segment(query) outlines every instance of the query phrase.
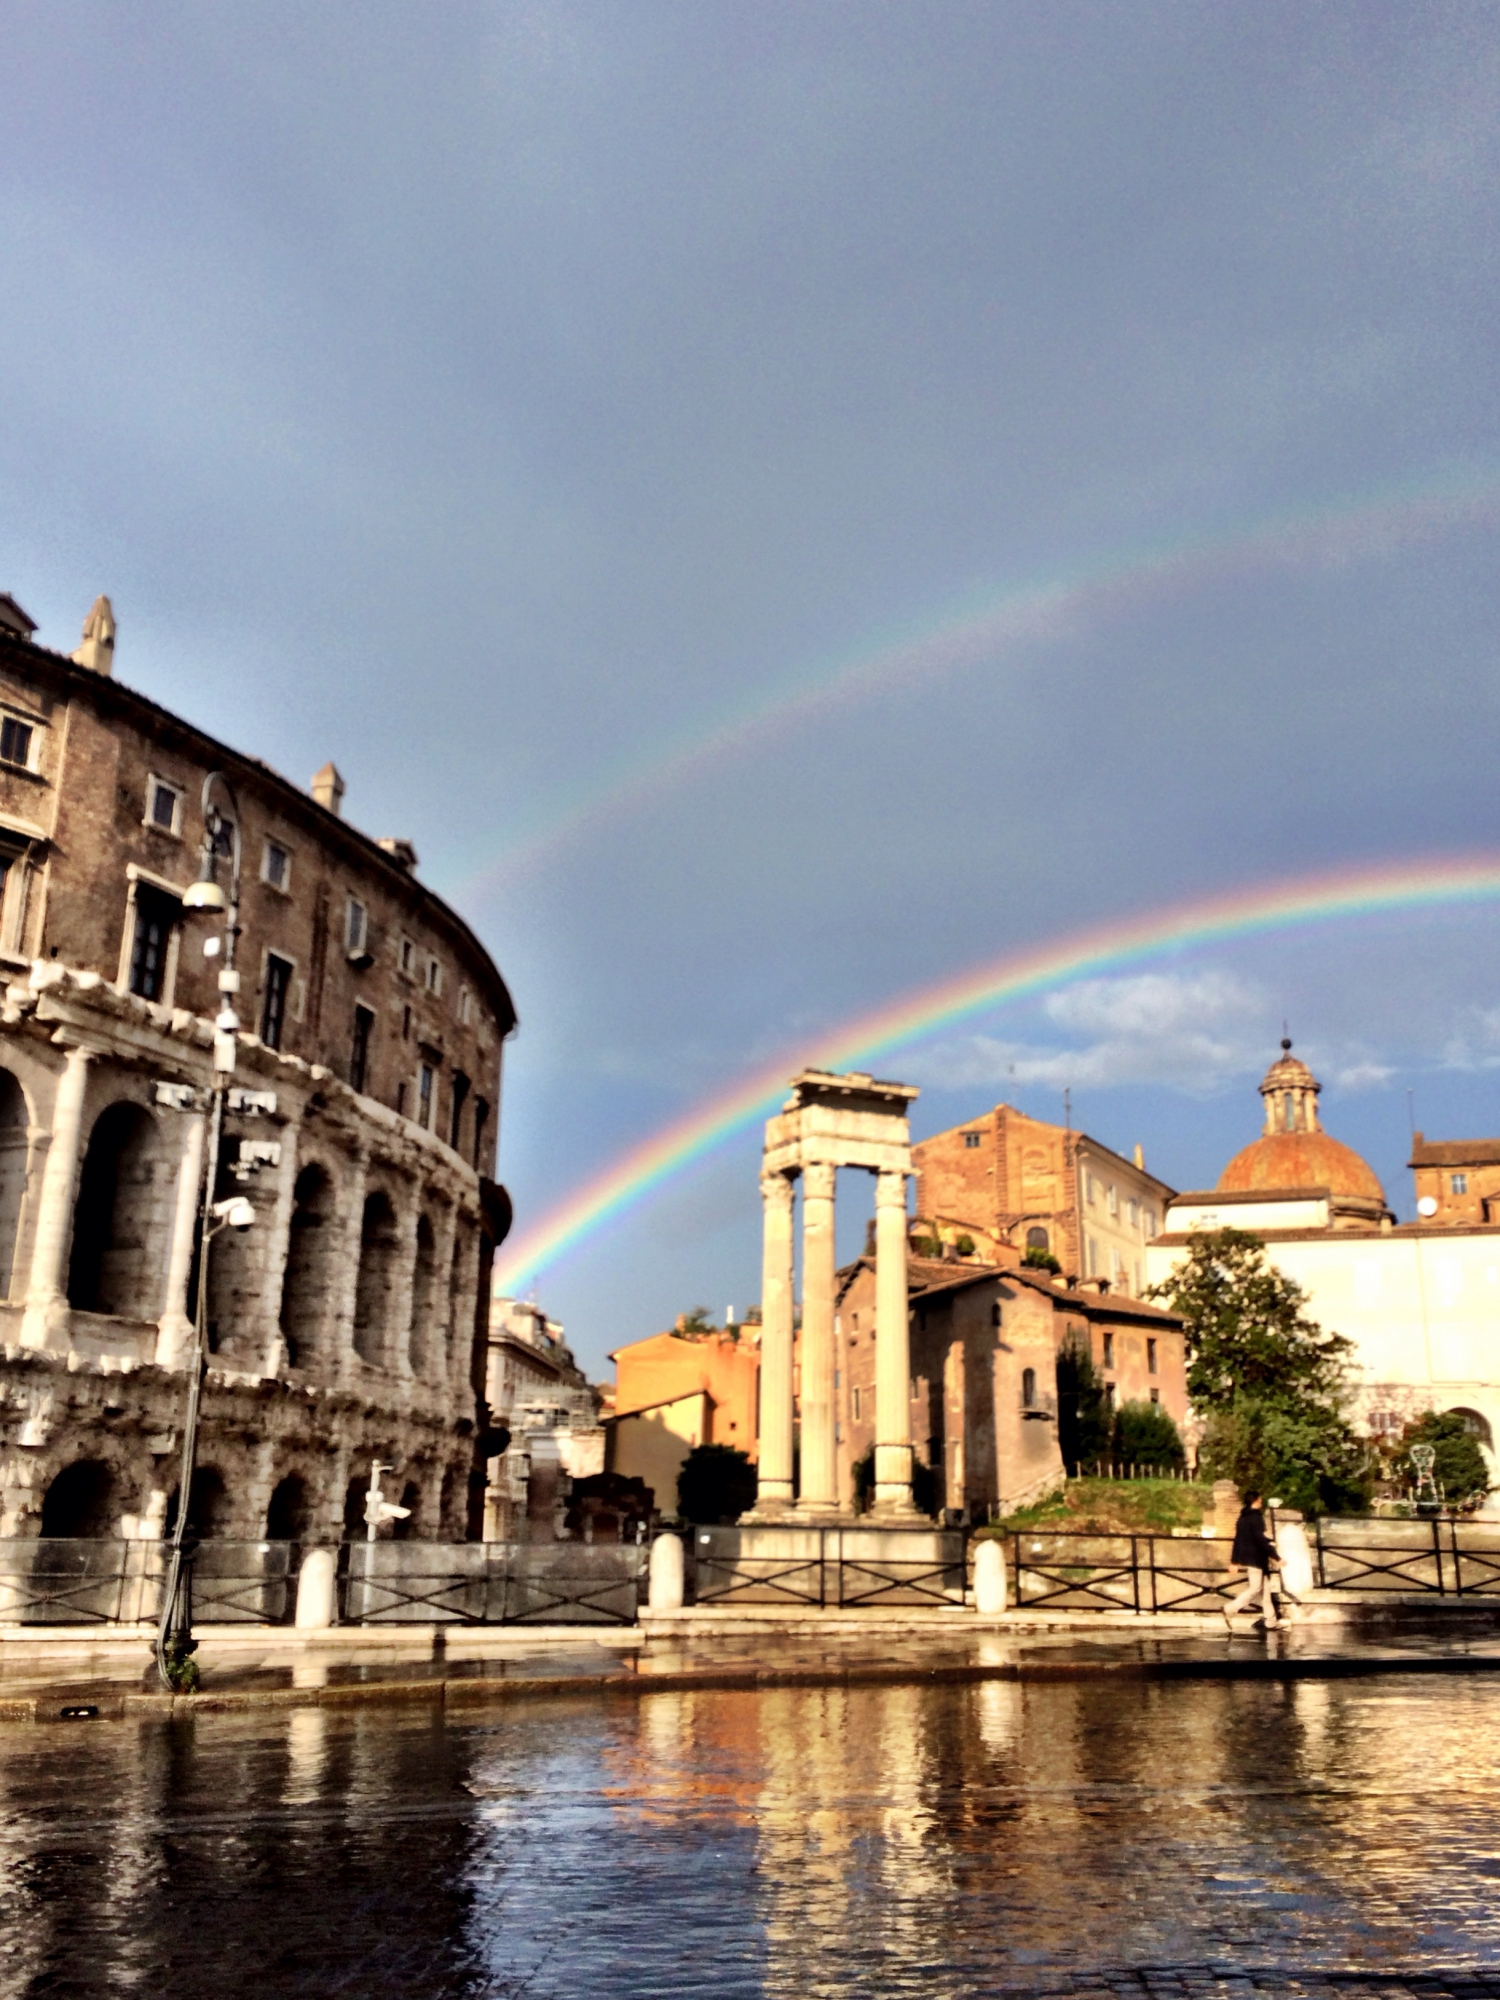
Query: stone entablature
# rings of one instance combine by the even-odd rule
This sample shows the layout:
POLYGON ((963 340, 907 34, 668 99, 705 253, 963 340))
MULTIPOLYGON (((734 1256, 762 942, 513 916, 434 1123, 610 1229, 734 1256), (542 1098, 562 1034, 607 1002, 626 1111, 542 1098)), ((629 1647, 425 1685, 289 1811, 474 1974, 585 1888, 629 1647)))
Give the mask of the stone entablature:
MULTIPOLYGON (((476 1347, 490 1259, 509 1218, 504 1195, 440 1138, 342 1082, 326 1068, 241 1035, 235 1090, 275 1096, 275 1112, 228 1112, 221 1189, 247 1193, 258 1213, 252 1230, 219 1234, 209 1266, 210 1364, 200 1451, 209 1527, 218 1535, 329 1541, 360 1525, 356 1502, 374 1455, 394 1466, 418 1535, 462 1537, 470 1516, 477 1420, 476 1347), (270 1155, 243 1185, 233 1177, 241 1140, 270 1155)), ((198 1016, 121 993, 97 974, 41 961, 6 987, 0 1013, 0 1397, 0 1536, 41 1532, 46 1494, 59 1473, 83 1463, 102 1468, 92 1533, 160 1535, 174 1487, 191 1331, 188 1315, 213 1029, 198 1016)))

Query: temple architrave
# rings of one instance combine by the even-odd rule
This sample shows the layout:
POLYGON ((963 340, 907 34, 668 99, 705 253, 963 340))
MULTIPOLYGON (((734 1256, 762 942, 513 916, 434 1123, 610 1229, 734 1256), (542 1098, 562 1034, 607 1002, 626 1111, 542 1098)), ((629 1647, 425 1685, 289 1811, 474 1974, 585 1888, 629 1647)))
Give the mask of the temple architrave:
POLYGON ((206 1535, 319 1542, 364 1532, 362 1501, 373 1457, 393 1468, 390 1485, 411 1511, 403 1533, 459 1539, 482 1519, 485 1329, 492 1253, 509 1226, 510 1203, 493 1176, 504 1042, 517 1018, 501 974, 465 922, 417 880, 410 842, 368 838, 340 816, 344 782, 330 763, 302 790, 113 678, 116 621, 101 597, 72 657, 44 648, 13 598, 0 601, 0 1536, 158 1538, 174 1515, 214 1038, 225 919, 183 901, 205 866, 224 884, 240 852, 236 1060, 216 1197, 246 1196, 254 1225, 218 1234, 209 1260, 209 1369, 190 1519, 206 1535), (211 778, 218 834, 206 841, 205 780, 211 778))

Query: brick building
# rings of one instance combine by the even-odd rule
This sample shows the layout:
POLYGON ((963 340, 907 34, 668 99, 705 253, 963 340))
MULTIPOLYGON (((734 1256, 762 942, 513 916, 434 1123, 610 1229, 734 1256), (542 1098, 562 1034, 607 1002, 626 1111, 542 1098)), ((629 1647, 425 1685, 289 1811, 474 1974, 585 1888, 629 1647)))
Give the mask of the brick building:
POLYGON ((759 1326, 693 1329, 680 1322, 675 1329, 623 1346, 611 1355, 617 1370, 614 1413, 609 1420, 609 1469, 623 1477, 641 1479, 653 1491, 659 1512, 675 1512, 677 1474, 689 1451, 699 1444, 718 1443, 743 1451, 754 1463, 759 1457, 759 1326))
MULTIPOLYGON (((1096 1286, 1074 1289, 1019 1264, 1013 1251, 1008 1267, 913 1258, 910 1262, 912 1435, 915 1457, 937 1474, 937 1504, 981 1521, 1013 1510, 1061 1485, 1064 1469, 1057 1436, 1057 1355, 1065 1345, 1078 1345, 1090 1353, 1112 1403, 1157 1401, 1181 1428, 1188 1414, 1181 1320, 1157 1308, 1096 1286)), ((874 1263, 865 1257, 840 1272, 837 1377, 839 1482, 846 1506, 854 1501, 854 1466, 874 1444, 874 1263)))
POLYGON ((1419 1131, 1413 1135, 1411 1166, 1420 1215, 1431 1224, 1447 1226, 1500 1223, 1500 1140, 1488 1139, 1428 1142, 1419 1131), (1430 1209, 1419 1205, 1430 1201, 1430 1209))
POLYGON ((1085 1134, 1040 1121, 1003 1103, 973 1119, 913 1145, 918 1222, 950 1246, 964 1233, 973 1237, 981 1255, 992 1255, 1002 1245, 1050 1252, 1070 1277, 1108 1280, 1113 1290, 1139 1296, 1145 1288, 1145 1248, 1158 1232, 1173 1189, 1147 1172, 1138 1147, 1132 1162, 1085 1134))
MULTIPOLYGON (((183 907, 206 843, 202 791, 210 772, 227 780, 242 862, 236 1086, 261 1108, 232 1093, 220 1189, 253 1199, 255 1227, 218 1236, 210 1260, 210 1367, 193 1513, 206 1533, 330 1541, 355 1524, 373 1456, 392 1465, 416 1535, 458 1536, 477 1527, 484 1476, 473 1460, 481 1420, 489 1262, 509 1223, 509 1201, 492 1180, 503 1043, 516 1018, 502 977, 468 926, 416 879, 410 843, 367 838, 340 817, 343 784, 330 764, 305 792, 113 679, 114 618, 101 598, 72 658, 36 645, 30 619, 0 599, 0 1034, 0 1535, 159 1536, 172 1512, 190 1327, 188 1316, 223 919, 183 907)), ((226 823, 217 866, 222 880, 234 844, 226 823)))

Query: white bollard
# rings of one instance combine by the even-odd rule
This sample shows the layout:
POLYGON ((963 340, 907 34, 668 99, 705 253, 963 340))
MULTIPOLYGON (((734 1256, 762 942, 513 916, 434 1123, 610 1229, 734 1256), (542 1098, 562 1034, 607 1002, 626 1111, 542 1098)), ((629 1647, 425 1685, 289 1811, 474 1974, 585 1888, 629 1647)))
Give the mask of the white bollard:
POLYGON ((1280 1514, 1276 1523, 1276 1547, 1282 1563, 1282 1574, 1288 1591, 1297 1599, 1303 1599, 1314 1589, 1314 1566, 1305 1528, 1301 1519, 1291 1520, 1280 1514))
POLYGON ((315 1548, 304 1555, 298 1579, 295 1615, 295 1626, 302 1629, 329 1628, 335 1623, 336 1552, 328 1548, 315 1548))
POLYGON ((682 1539, 675 1534, 663 1533, 652 1543, 649 1560, 648 1609, 653 1612, 682 1610, 684 1600, 685 1554, 682 1539))
POLYGON ((989 1538, 979 1541, 976 1548, 974 1570, 974 1596, 976 1613, 986 1618, 1006 1613, 1008 1596, 1006 1566, 1003 1546, 1000 1540, 989 1538))

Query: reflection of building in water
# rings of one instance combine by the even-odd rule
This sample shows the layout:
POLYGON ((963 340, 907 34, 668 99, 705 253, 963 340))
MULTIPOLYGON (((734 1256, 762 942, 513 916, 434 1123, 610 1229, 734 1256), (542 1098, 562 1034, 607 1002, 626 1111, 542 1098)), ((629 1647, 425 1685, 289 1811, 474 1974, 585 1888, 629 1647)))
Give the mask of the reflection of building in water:
POLYGON ((495 1299, 489 1325, 486 1397, 494 1422, 511 1433, 507 1451, 488 1462, 484 1535, 486 1541, 550 1541, 564 1537, 574 1481, 595 1478, 604 1472, 605 1439, 600 1417, 599 1394, 576 1364, 561 1327, 534 1304, 505 1297, 495 1299))
POLYGON ((1429 1408, 1463 1413, 1495 1471, 1500 1398, 1500 1221, 1491 1221, 1475 1168, 1475 1193, 1469 1193, 1470 1168, 1448 1162, 1450 1153, 1483 1154, 1488 1141, 1457 1148, 1416 1140, 1413 1156, 1422 1201, 1434 1205, 1413 1224, 1396 1224, 1378 1178, 1361 1157, 1322 1129, 1318 1103, 1321 1085, 1287 1042, 1259 1086, 1264 1108, 1262 1133, 1227 1165, 1214 1190, 1177 1195, 1168 1208, 1165 1233, 1148 1250, 1150 1276, 1159 1282, 1183 1256, 1190 1232, 1232 1227, 1259 1235, 1275 1265, 1305 1288, 1311 1318, 1355 1342, 1356 1416, 1375 1437, 1399 1431, 1408 1419, 1429 1408))

